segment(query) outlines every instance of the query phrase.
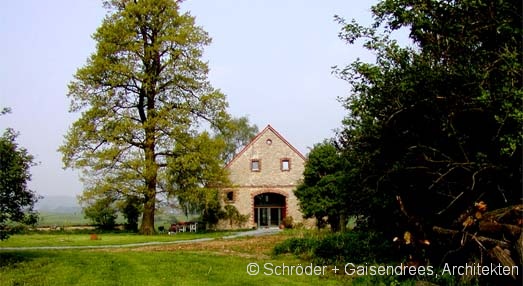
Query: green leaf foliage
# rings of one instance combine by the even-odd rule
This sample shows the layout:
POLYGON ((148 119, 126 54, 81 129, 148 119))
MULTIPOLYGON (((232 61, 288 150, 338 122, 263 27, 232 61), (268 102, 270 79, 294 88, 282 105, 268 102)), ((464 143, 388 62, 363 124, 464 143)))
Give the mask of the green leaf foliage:
POLYGON ((221 207, 218 192, 219 188, 229 185, 228 175, 221 157, 227 145, 226 142, 219 137, 212 137, 208 132, 204 132, 194 137, 189 136, 184 140, 179 142, 175 147, 173 151, 174 156, 168 160, 169 194, 177 198, 179 204, 186 214, 196 212, 201 214, 206 223, 212 225, 218 222, 219 214, 221 207))
POLYGON ((138 197, 132 196, 127 196, 120 207, 120 210, 127 222, 125 226, 127 230, 136 232, 138 229, 138 223, 139 217, 141 210, 142 203, 138 197))
POLYGON ((368 263, 390 263, 391 261, 393 247, 392 242, 384 238, 381 233, 373 232, 355 231, 347 232, 329 233, 325 235, 306 235, 303 237, 296 237, 288 239, 275 245, 273 252, 276 255, 291 253, 297 256, 308 259, 319 265, 342 265, 348 262, 361 264, 368 263))
MULTIPOLYGON (((473 208, 475 202, 484 201, 490 210, 521 202, 523 121, 522 28, 521 1, 421 1, 383 0, 372 8, 376 23, 370 27, 364 27, 354 22, 348 23, 338 16, 337 21, 343 26, 340 37, 351 44, 359 42, 376 54, 376 63, 357 61, 346 67, 336 69, 337 74, 351 85, 351 95, 341 100, 348 112, 338 139, 346 161, 350 162, 346 190, 351 200, 349 209, 363 215, 362 225, 385 232, 389 237, 400 236, 407 230, 417 239, 437 240, 432 231, 433 226, 463 229, 459 216, 473 208), (413 46, 401 48, 393 38, 393 33, 399 29, 408 30, 413 46)), ((433 245, 429 257, 439 263, 449 246, 442 243, 433 245)))
POLYGON ((85 217, 89 219, 101 229, 106 230, 112 230, 116 223, 117 213, 117 209, 115 205, 116 199, 110 195, 106 195, 105 197, 99 198, 95 200, 90 202, 88 206, 84 207, 83 210, 85 217))
POLYGON ((305 165, 303 182, 297 187, 295 194, 299 201, 301 209, 305 217, 315 217, 320 227, 324 217, 328 216, 328 222, 333 230, 338 230, 340 226, 340 217, 344 217, 346 205, 344 199, 345 189, 343 188, 344 168, 343 160, 340 153, 332 143, 328 142, 324 142, 320 144, 316 144, 309 154, 305 165))
POLYGON ((256 125, 250 125, 248 117, 241 117, 237 118, 233 118, 229 121, 217 131, 219 131, 217 135, 220 139, 224 140, 226 144, 225 150, 223 152, 221 156, 223 161, 227 163, 231 161, 238 152, 245 146, 258 134, 259 130, 256 125))
POLYGON ((154 215, 159 194, 168 190, 166 166, 171 157, 175 156, 173 149, 188 137, 198 136, 199 131, 209 125, 219 130, 229 119, 225 97, 220 91, 213 88, 207 80, 208 66, 202 59, 203 49, 211 41, 207 33, 195 24, 194 18, 187 13, 180 13, 177 0, 143 0, 137 1, 115 0, 104 2, 109 12, 92 38, 97 42, 96 50, 89 58, 84 66, 78 69, 69 87, 68 95, 71 100, 71 112, 81 112, 81 116, 70 128, 60 149, 66 167, 82 169, 87 188, 83 196, 96 195, 110 190, 137 197, 143 202, 143 213, 140 233, 149 234, 154 233, 154 215))
POLYGON ((7 239, 13 231, 13 223, 25 223, 32 224, 36 223, 36 214, 32 209, 38 198, 35 192, 28 188, 27 183, 31 180, 30 167, 35 165, 33 161, 33 156, 29 154, 25 148, 19 146, 16 141, 17 133, 11 129, 7 129, 0 138, 0 240, 7 239))
POLYGON ((226 205, 224 206, 223 215, 223 219, 229 220, 229 224, 232 229, 236 223, 236 226, 241 228, 248 220, 249 218, 249 214, 245 215, 242 215, 234 205, 226 205))

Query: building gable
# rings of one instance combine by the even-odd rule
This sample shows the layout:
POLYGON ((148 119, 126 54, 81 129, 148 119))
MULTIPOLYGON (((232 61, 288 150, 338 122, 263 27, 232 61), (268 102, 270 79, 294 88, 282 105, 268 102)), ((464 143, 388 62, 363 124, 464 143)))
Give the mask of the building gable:
POLYGON ((264 129, 246 146, 240 151, 226 167, 229 170, 231 182, 236 186, 256 186, 260 187, 279 186, 295 186, 302 177, 305 161, 305 157, 271 126, 269 125, 264 129))

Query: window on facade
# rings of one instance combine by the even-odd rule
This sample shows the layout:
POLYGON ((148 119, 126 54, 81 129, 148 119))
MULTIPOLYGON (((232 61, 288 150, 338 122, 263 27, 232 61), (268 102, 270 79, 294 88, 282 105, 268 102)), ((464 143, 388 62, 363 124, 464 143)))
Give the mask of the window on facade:
POLYGON ((233 201, 234 199, 234 192, 230 191, 231 192, 227 192, 226 195, 226 200, 229 201, 233 201))
POLYGON ((254 159, 255 160, 251 160, 251 171, 255 172, 259 172, 261 168, 260 160, 254 159))
POLYGON ((281 162, 281 171, 290 171, 290 159, 282 159, 281 162))

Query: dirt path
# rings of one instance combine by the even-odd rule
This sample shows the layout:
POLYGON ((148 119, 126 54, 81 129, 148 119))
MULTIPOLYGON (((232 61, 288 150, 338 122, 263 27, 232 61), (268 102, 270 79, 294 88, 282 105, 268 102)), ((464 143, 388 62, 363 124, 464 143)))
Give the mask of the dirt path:
MULTIPOLYGON (((0 251, 27 250, 59 250, 82 249, 110 249, 133 248, 146 248, 158 246, 180 245, 189 244, 199 244, 203 242, 207 242, 217 240, 221 238, 200 238, 198 239, 185 240, 181 240, 166 242, 149 242, 128 244, 114 245, 83 246, 44 246, 22 247, 0 247, 0 251)), ((278 229, 259 229, 256 230, 241 232, 228 236, 222 237, 221 240, 228 240, 236 238, 245 237, 254 237, 271 235, 282 232, 278 229)))
POLYGON ((126 252, 130 251, 137 252, 200 252, 204 252, 208 254, 219 255, 229 255, 247 258, 266 259, 270 258, 275 245, 291 237, 287 235, 270 235, 278 232, 263 232, 259 234, 249 235, 245 234, 232 237, 215 239, 203 242, 186 241, 187 243, 152 245, 129 248, 110 248, 94 250, 92 251, 121 252, 126 252))

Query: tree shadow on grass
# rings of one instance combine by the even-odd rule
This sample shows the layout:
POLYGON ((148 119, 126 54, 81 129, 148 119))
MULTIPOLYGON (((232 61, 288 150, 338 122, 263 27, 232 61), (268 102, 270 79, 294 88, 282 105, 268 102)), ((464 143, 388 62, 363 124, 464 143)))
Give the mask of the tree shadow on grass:
POLYGON ((31 261, 37 258, 42 257, 49 257, 54 255, 52 253, 30 252, 22 251, 14 252, 16 251, 8 252, 4 252, 0 251, 0 268, 15 267, 19 264, 25 262, 31 261))

